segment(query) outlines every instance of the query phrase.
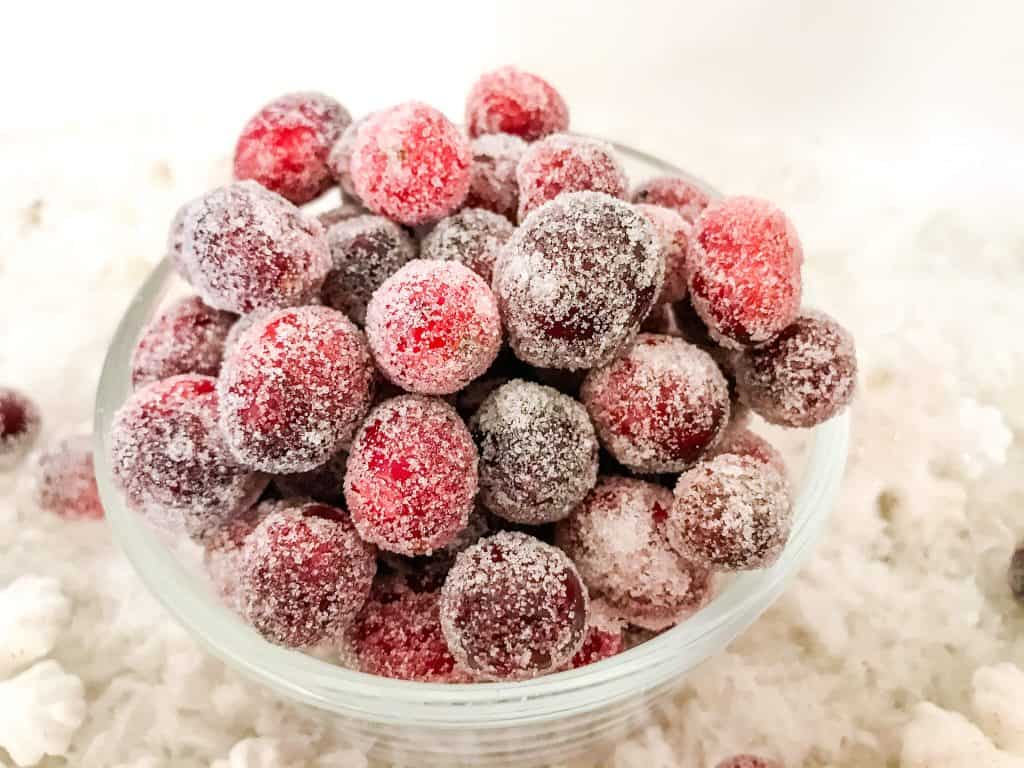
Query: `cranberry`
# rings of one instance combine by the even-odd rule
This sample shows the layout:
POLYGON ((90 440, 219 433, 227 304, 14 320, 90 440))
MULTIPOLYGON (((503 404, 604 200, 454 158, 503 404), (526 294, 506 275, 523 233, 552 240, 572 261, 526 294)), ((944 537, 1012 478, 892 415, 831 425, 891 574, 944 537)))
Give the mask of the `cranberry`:
POLYGON ((327 165, 331 174, 338 183, 346 198, 355 201, 359 200, 351 173, 351 166, 352 154, 359 131, 373 115, 372 113, 351 122, 342 133, 331 149, 327 161, 327 165))
POLYGON ((583 645, 570 662, 570 668, 575 669, 605 660, 625 651, 625 637, 621 626, 608 626, 591 622, 588 626, 586 637, 583 645))
POLYGON ((662 290, 657 300, 659 304, 679 301, 685 297, 687 289, 687 276, 686 272, 690 227, 674 210, 657 206, 642 204, 635 207, 648 219, 654 229, 657 238, 662 248, 665 261, 665 277, 662 290))
POLYGON ((698 184, 679 177, 663 176, 649 179, 638 186, 633 193, 633 202, 663 207, 675 210, 688 224, 693 224, 710 202, 710 197, 698 184))
POLYGON ((38 408, 32 400, 17 390, 0 386, 0 471, 12 467, 27 453, 37 438, 41 428, 41 416, 38 408))
POLYGON ((487 209, 501 215, 512 221, 516 221, 519 195, 516 169, 527 144, 517 136, 499 133, 479 136, 471 142, 472 159, 470 188, 465 201, 466 207, 487 209))
POLYGON ((44 452, 39 459, 36 501, 42 509, 67 519, 103 519, 104 511, 100 500, 95 476, 91 435, 80 435, 62 441, 55 447, 44 452))
POLYGON ((481 209, 468 208, 440 221, 421 243, 421 255, 424 259, 460 262, 478 274, 489 287, 492 281, 493 266, 499 251, 513 234, 514 227, 507 219, 493 212, 481 209))
POLYGON ((485 74, 474 84, 467 98, 465 120, 470 136, 475 137, 485 134, 505 133, 518 136, 527 141, 533 141, 549 134, 567 129, 569 121, 568 109, 564 100, 550 84, 538 76, 508 66, 485 74))
POLYGON ((342 204, 318 214, 316 218, 326 232, 330 227, 341 222, 349 220, 359 216, 367 215, 369 212, 359 204, 350 202, 344 202, 342 204))
POLYGON ((731 423, 725 431, 721 440, 708 454, 708 458, 726 454, 748 457, 772 467, 783 477, 787 477, 787 470, 785 460, 776 448, 766 439, 743 426, 731 423))

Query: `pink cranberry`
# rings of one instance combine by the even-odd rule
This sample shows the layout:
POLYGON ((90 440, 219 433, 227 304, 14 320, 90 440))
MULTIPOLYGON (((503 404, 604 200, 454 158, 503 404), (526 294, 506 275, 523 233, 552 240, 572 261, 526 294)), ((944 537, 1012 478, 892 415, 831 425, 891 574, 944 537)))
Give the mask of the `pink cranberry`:
POLYGON ((465 207, 489 210, 501 215, 512 221, 516 220, 518 208, 518 182, 516 178, 516 169, 527 144, 517 136, 499 133, 479 136, 471 141, 472 160, 470 188, 465 203, 465 207))
POLYGON ((587 592, 573 563, 559 550, 523 533, 505 531, 485 538, 459 555, 442 588, 440 613, 442 627, 448 646, 456 660, 479 678, 494 680, 510 680, 531 678, 563 667, 576 655, 585 640, 589 608, 587 592))
POLYGON ((710 202, 710 197, 702 188, 693 182, 679 177, 664 176, 649 179, 638 186, 633 193, 633 202, 663 207, 675 210, 688 224, 693 224, 710 202))
POLYGON ((327 155, 351 121, 350 115, 340 103, 321 93, 291 93, 276 99, 265 106, 245 124, 236 146, 234 160, 234 177, 239 180, 251 179, 297 205, 311 201, 333 185, 327 165, 327 155))
POLYGON ((514 226, 505 218, 488 210, 467 208, 440 221, 423 240, 421 246, 421 255, 423 259, 459 262, 479 275, 487 285, 491 286, 493 266, 500 250, 513 234, 514 226))
POLYGON ((65 440, 43 453, 39 460, 36 499, 42 509, 67 519, 103 519, 104 511, 100 500, 95 476, 91 435, 80 435, 65 440))
MULTIPOLYGON (((577 669, 609 658, 625 651, 625 638, 621 622, 609 621, 592 621, 588 625, 586 637, 583 645, 570 662, 570 668, 577 669)), ((592 601, 592 613, 594 607, 592 601)))
POLYGON ((477 452, 467 429, 455 411, 441 400, 406 394, 384 402, 370 413, 352 444, 345 481, 345 497, 355 524, 363 538, 388 551, 409 556, 427 554, 450 543, 467 524, 477 490, 477 452))
POLYGON ((527 141, 533 141, 549 134, 566 130, 569 123, 569 114, 565 101, 549 83, 535 75, 507 66, 483 75, 473 86, 467 99, 465 114, 466 127, 472 137, 488 134, 504 133, 518 136, 527 141))
POLYGON ((673 210, 658 206, 640 204, 635 207, 646 217, 653 227, 658 241, 662 248, 665 264, 665 277, 662 290, 657 300, 659 304, 679 301, 685 297, 687 289, 687 257, 691 227, 673 210))
POLYGON ((34 402, 21 392, 10 388, 0 386, 0 471, 13 467, 29 450, 37 438, 41 428, 41 415, 34 402))

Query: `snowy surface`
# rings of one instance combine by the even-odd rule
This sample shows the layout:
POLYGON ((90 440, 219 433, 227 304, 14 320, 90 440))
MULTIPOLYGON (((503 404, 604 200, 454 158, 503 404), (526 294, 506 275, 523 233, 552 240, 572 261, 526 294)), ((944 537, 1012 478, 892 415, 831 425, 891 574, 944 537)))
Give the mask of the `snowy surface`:
MULTIPOLYGON (((637 735, 604 760, 615 768, 703 768, 729 753, 755 751, 807 768, 1020 768, 1024 763, 1024 612, 1008 595, 1004 572, 1014 541, 1024 535, 1024 356, 1017 336, 1024 325, 1024 224, 1020 214, 1023 122, 1018 5, 994 3, 969 15, 952 3, 853 4, 835 14, 807 15, 807 3, 787 2, 752 11, 695 11, 688 24, 674 23, 666 2, 655 17, 591 14, 584 54, 566 50, 568 10, 549 8, 550 23, 537 25, 537 7, 521 3, 497 20, 471 14, 461 22, 501 27, 460 44, 415 48, 425 18, 408 21, 388 50, 423 66, 351 73, 335 47, 302 43, 310 61, 257 56, 251 78, 230 67, 204 69, 165 46, 176 34, 126 40, 124 49, 91 39, 71 17, 48 29, 50 47, 66 54, 61 67, 11 79, 14 119, 0 124, 0 378, 32 392, 44 409, 44 444, 87 426, 105 346, 125 305, 162 251, 168 222, 180 202, 226 179, 234 134, 260 102, 295 86, 323 88, 358 113, 417 95, 456 117, 475 70, 511 60, 550 76, 565 91, 575 128, 628 142, 681 164, 727 190, 773 198, 794 220, 806 247, 806 291, 855 332, 862 369, 849 470, 828 536, 788 593, 729 650, 699 669, 637 735), (128 99, 119 75, 155 57, 171 64, 128 74, 151 80, 128 99), (110 85, 109 98, 95 99, 97 82, 110 85), (333 73, 306 80, 305 71, 333 73)), ((40 514, 31 501, 30 476, 0 474, 0 590, 24 574, 57 579, 53 615, 39 615, 29 660, 0 685, 22 727, 51 723, 50 738, 28 743, 8 721, 0 732, 0 766, 47 749, 84 768, 366 766, 364 754, 337 734, 329 717, 279 699, 207 656, 149 597, 101 524, 63 522, 40 514)), ((24 73, 39 51, 27 49, 4 70, 24 73)), ((202 28, 197 38, 212 45, 236 34, 202 28)), ((169 31, 179 34, 198 17, 181 12, 169 31)), ((205 22, 228 29, 230 20, 211 8, 205 22)), ((376 38, 354 43, 365 56, 376 38)))

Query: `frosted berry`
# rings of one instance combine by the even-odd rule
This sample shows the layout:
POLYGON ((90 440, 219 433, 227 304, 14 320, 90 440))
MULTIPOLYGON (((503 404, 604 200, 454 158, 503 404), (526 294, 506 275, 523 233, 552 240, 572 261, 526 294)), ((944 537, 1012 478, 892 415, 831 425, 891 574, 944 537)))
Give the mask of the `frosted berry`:
POLYGON ((204 541, 203 562, 209 580, 225 604, 238 614, 242 613, 241 593, 240 584, 245 542, 262 520, 268 514, 278 508, 284 509, 290 506, 301 506, 301 504, 283 504, 278 500, 266 500, 255 505, 245 512, 229 520, 219 527, 204 541))
POLYGON ((425 394, 445 394, 454 393, 485 372, 495 359, 501 345, 501 322, 495 297, 483 278, 457 262, 417 260, 408 263, 384 282, 371 299, 366 314, 366 333, 378 367, 394 383, 409 391, 425 394))
POLYGON ((466 207, 487 209, 501 215, 512 221, 516 220, 518 208, 518 183, 515 171, 527 144, 517 136, 499 133, 479 136, 471 142, 472 159, 470 188, 465 201, 466 207))
POLYGON ((325 307, 310 306, 275 311, 254 322, 238 339, 224 361, 218 387, 221 400, 220 427, 233 453, 244 466, 278 474, 304 472, 322 465, 349 441, 369 407, 375 373, 364 336, 341 312, 325 307))
POLYGON ((664 207, 674 210, 688 223, 693 224, 711 201, 709 196, 699 185, 684 178, 667 176, 650 178, 638 186, 633 193, 633 202, 664 207))
POLYGON ((350 202, 345 202, 340 205, 318 214, 316 218, 326 231, 335 224, 360 216, 367 215, 369 212, 359 204, 350 202))
POLYGON ((586 191, 599 192, 618 198, 625 198, 628 190, 628 181, 611 145, 594 139, 566 134, 556 134, 530 145, 523 154, 517 167, 517 180, 519 191, 518 220, 524 222, 528 214, 563 193, 586 191))
POLYGON ((36 494, 36 501, 43 510, 68 519, 100 519, 104 517, 104 510, 100 501, 94 470, 92 439, 91 435, 80 435, 63 440, 51 449, 44 451, 39 460, 36 494))
POLYGON ((697 465, 680 476, 675 491, 675 499, 667 523, 668 538, 676 551, 715 570, 733 571, 764 568, 773 564, 787 541, 792 520, 791 501, 787 481, 772 467, 754 458, 725 454, 697 465))
POLYGON ((601 600, 611 614, 631 624, 653 630, 660 630, 673 625, 693 614, 711 599, 713 588, 712 574, 708 569, 674 551, 667 538, 666 523, 673 501, 671 491, 651 483, 623 477, 607 477, 602 479, 570 516, 556 525, 556 543, 575 563, 593 598, 601 600))
POLYGON ((1019 602, 1024 604, 1024 544, 1019 544, 1011 558, 1008 573, 1008 581, 1013 597, 1019 602))
POLYGON ((809 311, 801 314, 770 343, 743 352, 737 359, 737 384, 742 400, 768 422, 791 427, 811 427, 824 422, 836 415, 851 401, 855 390, 857 366, 853 337, 832 318, 821 312, 809 311))
POLYGON ((559 550, 523 533, 501 532, 480 541, 460 554, 448 575, 441 593, 441 623, 448 646, 456 660, 476 676, 492 680, 528 679, 561 668, 580 650, 585 639, 588 615, 587 592, 573 563, 559 550))
POLYGON ((493 212, 481 209, 467 208, 440 221, 421 243, 421 255, 424 259, 448 261, 457 261, 475 272, 490 286, 492 279, 493 266, 499 251, 513 234, 514 227, 507 219, 493 212))
POLYGON ((537 525, 562 519, 581 501, 596 482, 598 449, 597 437, 584 408, 580 403, 550 387, 517 379, 498 387, 483 403, 469 424, 480 451, 480 491, 482 503, 494 514, 515 522, 537 525))
POLYGON ((689 466, 718 441, 729 420, 729 397, 727 384, 713 359, 701 349, 678 338, 641 333, 627 352, 606 366, 592 370, 588 375, 581 390, 581 397, 596 428, 603 445, 617 461, 637 472, 678 472, 689 466))
POLYGON ((358 197, 351 174, 351 164, 352 154, 358 133, 373 113, 352 121, 344 130, 328 154, 327 165, 332 176, 338 183, 346 199, 358 201, 358 197))
POLYGON ((715 768, 782 768, 782 764, 776 761, 752 755, 738 755, 725 759, 717 764, 715 768))
POLYGON ((542 207, 517 229, 495 264, 494 286, 513 350, 520 359, 539 367, 575 370, 606 364, 630 343, 661 290, 665 263, 648 221, 629 204, 597 192, 568 193, 542 207))
POLYGON ((17 390, 0 386, 0 471, 13 467, 31 448, 38 436, 41 428, 41 416, 38 408, 32 400, 17 390))
POLYGON ((257 499, 268 482, 265 477, 242 466, 231 453, 218 426, 218 417, 223 404, 218 398, 215 378, 186 374, 151 383, 136 391, 115 414, 111 434, 111 461, 114 478, 124 491, 130 504, 139 509, 157 524, 173 528, 183 523, 189 534, 199 541, 214 533, 219 526, 248 509, 257 499))
POLYGON ((454 410, 441 400, 406 394, 389 400, 375 407, 363 424, 351 447, 345 481, 345 497, 354 522, 363 538, 388 551, 409 556, 427 554, 452 542, 467 523, 477 490, 477 450, 467 429, 454 410))
POLYGON ((327 166, 328 153, 351 121, 350 115, 340 103, 321 93, 306 92, 287 94, 267 104, 245 125, 236 145, 234 159, 234 177, 239 180, 252 179, 264 187, 298 205, 314 199, 330 187, 333 181, 327 166))
POLYGON ((458 208, 466 197, 470 181, 471 154, 468 141, 459 130, 437 110, 419 102, 409 102, 374 114, 358 132, 353 146, 350 168, 355 189, 363 204, 375 212, 406 225, 414 225, 439 220, 458 208))
POLYGON ((190 282, 204 301, 215 308, 243 314, 259 309, 269 309, 306 303, 317 294, 332 262, 322 227, 314 220, 308 219, 291 203, 249 180, 212 190, 190 206, 184 220, 182 258, 190 282))
POLYGON ((772 339, 795 319, 800 306, 801 288, 802 247, 793 225, 783 212, 769 202, 747 197, 729 197, 711 203, 699 217, 691 234, 688 258, 688 285, 693 306, 716 340, 724 345, 736 348, 764 343, 772 339))
POLYGON ((361 671, 385 677, 424 682, 469 682, 468 678, 456 668, 455 661, 447 646, 441 627, 439 615, 440 592, 436 591, 417 591, 408 587, 400 577, 376 581, 368 599, 348 631, 361 671))
POLYGON ((356 323, 362 325, 365 321, 367 304, 375 291, 394 273, 417 255, 416 245, 403 229, 386 218, 373 215, 360 215, 331 226, 326 233, 332 259, 332 269, 324 283, 322 296, 325 304, 345 313, 356 323))
POLYGON ((343 500, 343 486, 347 463, 347 451, 341 450, 322 465, 304 472, 274 476, 273 484, 283 496, 305 498, 329 504, 341 504, 343 500))
POLYGON ((622 621, 595 616, 598 610, 598 600, 591 600, 591 619, 588 624, 586 637, 583 645, 570 662, 570 668, 575 669, 605 660, 624 651, 626 647, 622 621))
POLYGON ((506 66, 483 75, 472 87, 466 101, 465 122, 471 136, 502 133, 518 136, 527 141, 533 141, 549 134, 566 130, 569 123, 568 107, 559 93, 542 78, 510 66, 506 66))
POLYGON ((687 287, 686 267, 689 244, 689 235, 691 228, 674 210, 658 206, 642 204, 635 206, 651 223, 658 241, 662 248, 665 261, 665 276, 662 290, 656 301, 660 304, 679 301, 686 295, 687 287))
POLYGON ((154 319, 143 331, 132 356, 131 373, 133 386, 138 387, 151 382, 186 373, 214 376, 218 374, 223 356, 226 338, 238 318, 234 314, 213 309, 205 304, 196 296, 179 301, 154 319))
POLYGON ((772 467, 783 477, 787 477, 787 470, 785 460, 776 448, 767 440, 741 424, 731 423, 726 429, 720 442, 707 454, 707 459, 724 454, 731 454, 751 458, 772 467))
POLYGON ((176 272, 187 281, 191 282, 188 272, 188 268, 183 255, 184 229, 185 219, 190 207, 195 201, 189 201, 178 208, 170 224, 167 240, 167 254, 176 272))
POLYGON ((368 597, 376 569, 375 549, 360 539, 347 514, 342 510, 322 504, 312 503, 299 507, 276 510, 267 515, 245 541, 240 584, 240 592, 243 615, 263 637, 274 643, 290 647, 309 646, 343 630, 356 616, 368 597))

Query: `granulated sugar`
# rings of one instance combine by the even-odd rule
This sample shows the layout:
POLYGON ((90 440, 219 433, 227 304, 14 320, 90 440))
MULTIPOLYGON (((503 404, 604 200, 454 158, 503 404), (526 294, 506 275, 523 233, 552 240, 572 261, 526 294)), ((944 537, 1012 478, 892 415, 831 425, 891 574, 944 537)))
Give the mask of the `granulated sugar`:
MULTIPOLYGON (((789 768, 1017 768, 1023 763, 1024 611, 1011 598, 1005 572, 1015 541, 1024 533, 1022 451, 1010 438, 1024 428, 1024 364, 1015 335, 1024 325, 1019 279, 1024 238, 1017 197, 988 195, 971 187, 886 189, 864 152, 842 145, 717 144, 685 147, 678 157, 700 158, 719 188, 773 198, 794 219, 806 250, 806 303, 826 307, 856 336, 861 369, 852 452, 842 494, 817 553, 775 606, 730 648, 692 673, 685 688, 659 706, 644 729, 605 758, 580 760, 578 765, 608 768, 707 768, 727 756, 748 751, 780 759, 789 768)), ((23 574, 56 578, 72 609, 43 665, 12 688, 17 706, 7 708, 26 729, 38 726, 41 711, 25 699, 31 691, 62 698, 70 742, 46 744, 78 768, 265 768, 273 765, 366 768, 365 745, 346 742, 328 715, 280 699, 209 656, 152 600, 102 524, 60 520, 36 508, 28 475, 0 474, 0 587, 23 574), (76 679, 82 682, 85 710, 76 699, 76 679)), ((122 124, 7 135, 0 226, 0 371, 5 384, 31 393, 44 411, 40 448, 88 426, 95 386, 108 339, 131 296, 163 251, 169 221, 180 203, 226 180, 235 114, 221 125, 122 124)), ((4 744, 15 730, 8 715, 0 732, 4 744)))

